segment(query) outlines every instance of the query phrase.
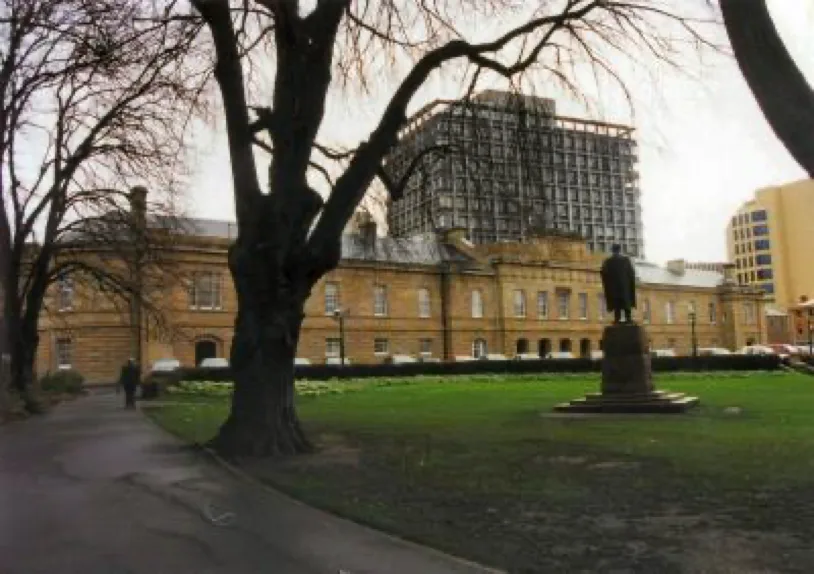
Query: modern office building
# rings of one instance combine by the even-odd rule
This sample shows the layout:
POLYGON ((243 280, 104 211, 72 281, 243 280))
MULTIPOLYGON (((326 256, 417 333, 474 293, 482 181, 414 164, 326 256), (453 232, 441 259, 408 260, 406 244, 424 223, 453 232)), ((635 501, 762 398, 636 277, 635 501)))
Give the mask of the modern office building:
POLYGON ((399 143, 386 162, 386 169, 395 178, 406 173, 411 165, 418 165, 400 197, 390 201, 388 212, 389 234, 398 237, 453 228, 467 229, 467 238, 475 244, 526 240, 543 232, 584 238, 590 252, 608 253, 612 244, 618 242, 628 256, 645 257, 637 170, 637 150, 633 127, 556 115, 555 100, 488 90, 465 101, 434 101, 414 115, 400 134, 399 143))
POLYGON ((732 217, 726 229, 728 257, 735 264, 739 284, 761 287, 778 308, 788 310, 803 300, 814 298, 814 269, 810 251, 814 245, 814 180, 803 180, 785 185, 761 189, 756 192, 755 198, 743 204, 732 217))

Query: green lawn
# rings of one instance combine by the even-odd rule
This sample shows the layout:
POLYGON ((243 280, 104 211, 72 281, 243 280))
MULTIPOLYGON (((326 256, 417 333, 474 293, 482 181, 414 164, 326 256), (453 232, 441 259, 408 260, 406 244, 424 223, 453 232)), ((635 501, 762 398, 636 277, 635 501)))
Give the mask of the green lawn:
MULTIPOLYGON (((277 487, 318 506, 469 558, 520 572, 633 570, 667 572, 697 571, 718 572, 814 567, 814 556, 809 549, 814 536, 814 377, 779 374, 679 375, 657 377, 657 387, 701 396, 702 406, 688 415, 564 416, 551 413, 552 406, 598 388, 597 377, 481 377, 345 383, 353 391, 300 398, 299 409, 309 434, 322 448, 318 454, 286 461, 254 463, 246 468, 277 487)), ((225 399, 175 398, 182 403, 150 410, 159 424, 194 442, 211 437, 228 410, 225 399)))

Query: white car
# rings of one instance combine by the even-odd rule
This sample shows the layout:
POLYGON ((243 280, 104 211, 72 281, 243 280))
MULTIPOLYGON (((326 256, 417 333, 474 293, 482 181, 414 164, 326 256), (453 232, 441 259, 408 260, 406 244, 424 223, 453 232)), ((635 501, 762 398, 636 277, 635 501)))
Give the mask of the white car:
POLYGON ((730 355, 733 353, 729 350, 724 348, 711 347, 713 348, 698 348, 698 356, 723 356, 730 355))
POLYGON ((515 356, 516 361, 517 360, 539 360, 540 358, 538 354, 534 353, 520 353, 515 356))
POLYGON ((545 357, 551 359, 575 359, 573 352, 561 351, 556 351, 555 352, 551 352, 545 357))
POLYGON ((602 360, 604 357, 604 352, 600 350, 594 350, 596 351, 591 351, 590 358, 593 360, 602 360))
POLYGON ((153 362, 151 370, 153 372, 171 372, 176 370, 180 368, 181 364, 179 360, 175 359, 166 358, 164 359, 159 359, 153 362))
POLYGON ((486 355, 486 359, 492 361, 505 361, 509 359, 504 354, 492 353, 491 353, 486 355))
POLYGON ((766 346, 760 345, 752 345, 750 346, 746 346, 739 350, 737 354, 746 355, 776 355, 777 353, 771 348, 766 346))
POLYGON ((396 354, 391 356, 387 362, 389 362, 392 364, 402 364, 415 363, 419 361, 416 358, 409 355, 396 354))
POLYGON ((229 368, 229 361, 225 358, 210 357, 212 358, 203 359, 199 365, 199 367, 206 368, 229 368))
MULTIPOLYGON (((326 357, 325 365, 341 365, 342 363, 340 357, 326 357)), ((351 363, 350 359, 346 357, 345 357, 344 361, 344 365, 350 365, 351 363)))
POLYGON ((655 349, 651 351, 651 357, 677 357, 676 352, 672 349, 655 349))
POLYGON ((312 364, 310 360, 306 358, 299 358, 299 357, 294 359, 294 365, 297 366, 308 366, 312 364))

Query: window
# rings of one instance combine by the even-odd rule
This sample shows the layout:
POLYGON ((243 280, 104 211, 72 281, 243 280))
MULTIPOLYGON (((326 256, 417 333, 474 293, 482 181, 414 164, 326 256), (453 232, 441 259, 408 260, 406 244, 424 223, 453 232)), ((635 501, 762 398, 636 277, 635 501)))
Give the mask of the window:
POLYGON ((754 247, 756 251, 761 250, 769 250, 770 248, 770 240, 766 239, 762 239, 758 240, 754 240, 754 247))
POLYGON ((764 225, 756 225, 753 230, 753 234, 755 237, 768 235, 769 233, 768 226, 764 225))
POLYGON ((772 259, 770 254, 759 254, 755 256, 755 261, 758 266, 763 265, 771 265, 772 259))
POLYGON ((557 292, 558 304, 558 313, 559 319, 568 319, 570 312, 570 291, 566 290, 560 290, 557 292))
POLYGON ((756 320, 755 305, 751 302, 745 302, 744 305, 744 323, 750 325, 755 324, 756 320))
POLYGON ((423 318, 427 318, 431 316, 431 309, 430 294, 429 290, 425 288, 420 288, 418 292, 419 317, 423 318))
POLYGON ((767 212, 764 210, 758 210, 760 211, 755 211, 751 213, 751 222, 762 222, 767 220, 767 212))
POLYGON ((62 369, 72 368, 72 343, 70 338, 66 337, 61 337, 56 339, 55 346, 56 344, 55 353, 57 364, 57 368, 62 369))
POLYGON ((588 316, 588 298, 587 293, 579 293, 578 298, 579 318, 582 320, 587 320, 588 316))
POLYGON ((549 314, 548 307, 548 291, 541 291, 537 293, 537 313, 539 319, 547 319, 549 314))
POLYGON ((385 355, 389 354, 389 340, 386 338, 374 338, 374 355, 385 355))
POLYGON ((643 303, 643 319, 644 323, 651 323, 651 305, 649 299, 645 299, 643 303))
POLYGON ((768 294, 774 294, 774 287, 773 283, 765 283, 759 286, 768 294))
POLYGON ((222 277, 220 273, 212 272, 197 272, 193 274, 190 286, 190 308, 201 310, 218 310, 222 308, 222 277))
POLYGON ((708 306, 708 312, 709 320, 710 324, 715 324, 717 320, 717 310, 715 302, 710 302, 708 306))
POLYGON ((325 353, 326 357, 339 357, 340 353, 341 343, 339 338, 326 338, 326 348, 325 353))
POLYGON ((526 318, 526 301, 525 292, 522 290, 514 290, 513 294, 513 298, 514 316, 520 318, 526 318))
POLYGON ((477 359, 483 358, 487 356, 488 352, 487 344, 484 339, 476 339, 473 341, 472 352, 472 356, 477 359))
POLYGON ((773 278, 773 274, 772 269, 758 269, 757 272, 757 279, 760 280, 768 280, 773 278))
POLYGON ((420 353, 423 356, 432 356, 432 339, 420 339, 419 343, 420 353))
POLYGON ((484 310, 482 294, 480 290, 474 290, 471 294, 471 313, 473 318, 482 318, 483 316, 484 310))
POLYGON ((667 302, 665 307, 666 319, 666 323, 673 324, 675 320, 675 303, 676 302, 672 301, 667 302))
POLYGON ((388 315, 388 309, 387 290, 385 286, 378 285, 374 287, 374 315, 379 317, 388 315))
POLYGON ((325 284, 325 315, 334 315, 339 309, 339 291, 337 283, 329 282, 325 284))
POLYGON ((58 281, 58 311, 64 311, 71 310, 73 306, 74 287, 74 283, 72 278, 63 274, 58 281))
POLYGON ((596 298, 597 304, 597 314, 600 321, 604 320, 607 314, 606 300, 603 293, 598 293, 596 298))

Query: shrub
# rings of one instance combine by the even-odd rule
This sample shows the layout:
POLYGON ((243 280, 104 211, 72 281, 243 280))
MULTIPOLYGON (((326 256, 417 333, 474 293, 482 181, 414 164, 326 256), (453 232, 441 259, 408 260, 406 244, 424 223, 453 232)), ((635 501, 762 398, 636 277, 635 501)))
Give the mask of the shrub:
POLYGON ((178 376, 173 372, 157 372, 148 374, 140 383, 142 399, 153 399, 163 394, 170 386, 178 381, 178 376))
POLYGON ((78 371, 71 369, 53 371, 44 375, 40 380, 40 387, 43 391, 51 393, 80 394, 83 392, 84 382, 84 378, 78 371))

